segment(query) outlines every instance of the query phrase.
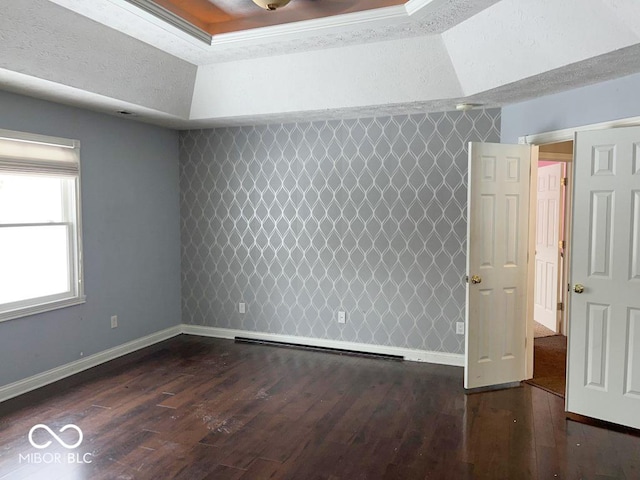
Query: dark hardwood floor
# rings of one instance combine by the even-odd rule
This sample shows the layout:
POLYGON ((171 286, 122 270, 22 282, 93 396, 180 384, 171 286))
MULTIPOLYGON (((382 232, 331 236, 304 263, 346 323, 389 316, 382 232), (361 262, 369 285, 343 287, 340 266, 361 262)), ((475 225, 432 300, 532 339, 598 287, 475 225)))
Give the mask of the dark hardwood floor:
POLYGON ((333 479, 592 479, 640 479, 640 437, 565 420, 562 398, 530 386, 465 396, 462 386, 462 368, 355 357, 274 347, 237 344, 231 341, 181 336, 0 405, 0 479, 78 480, 83 479, 333 479), (40 449, 29 444, 29 429, 38 424, 45 424, 68 446, 79 439, 74 429, 59 430, 67 424, 75 424, 85 433, 81 446, 68 450, 40 426, 31 437, 36 446, 51 445, 40 449))

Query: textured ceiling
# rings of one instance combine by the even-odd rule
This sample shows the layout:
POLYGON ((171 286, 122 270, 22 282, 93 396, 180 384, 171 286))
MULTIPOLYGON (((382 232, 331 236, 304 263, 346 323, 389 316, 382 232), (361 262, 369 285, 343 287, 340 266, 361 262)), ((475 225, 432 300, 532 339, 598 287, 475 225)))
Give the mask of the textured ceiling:
POLYGON ((25 0, 0 3, 0 88, 7 90, 111 113, 121 110, 134 111, 140 120, 178 128, 183 128, 408 113, 452 109, 459 101, 472 101, 491 106, 499 106, 640 71, 640 28, 634 19, 640 18, 640 7, 635 0, 535 0, 410 0, 405 4, 212 36, 211 44, 205 44, 124 0, 25 0))

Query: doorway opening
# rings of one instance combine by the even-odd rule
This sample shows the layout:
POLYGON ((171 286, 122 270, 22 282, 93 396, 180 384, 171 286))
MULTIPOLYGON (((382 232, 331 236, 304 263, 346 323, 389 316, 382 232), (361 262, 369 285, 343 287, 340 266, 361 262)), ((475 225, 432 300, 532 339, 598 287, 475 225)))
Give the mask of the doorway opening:
POLYGON ((569 243, 570 207, 569 181, 573 157, 573 141, 539 145, 536 197, 533 203, 536 207, 535 256, 535 277, 533 294, 534 314, 533 318, 534 346, 533 378, 529 382, 534 385, 558 395, 564 398, 566 387, 567 325, 566 317, 567 289, 562 287, 567 284, 568 275, 567 252, 569 243))

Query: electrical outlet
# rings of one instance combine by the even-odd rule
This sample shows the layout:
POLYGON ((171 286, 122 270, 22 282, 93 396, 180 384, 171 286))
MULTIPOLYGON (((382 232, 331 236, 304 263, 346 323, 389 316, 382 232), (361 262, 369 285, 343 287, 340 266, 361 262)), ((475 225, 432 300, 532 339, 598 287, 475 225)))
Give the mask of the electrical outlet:
POLYGON ((111 316, 111 328, 113 329, 118 327, 118 319, 117 315, 113 315, 115 316, 111 316))
POLYGON ((456 334, 463 335, 464 335, 465 327, 465 326, 464 322, 456 322, 456 334))
POLYGON ((239 313, 244 314, 246 310, 246 306, 245 303, 241 302, 238 305, 238 309, 239 313))
POLYGON ((347 323, 346 322, 346 313, 343 311, 338 311, 338 323, 343 324, 347 323))

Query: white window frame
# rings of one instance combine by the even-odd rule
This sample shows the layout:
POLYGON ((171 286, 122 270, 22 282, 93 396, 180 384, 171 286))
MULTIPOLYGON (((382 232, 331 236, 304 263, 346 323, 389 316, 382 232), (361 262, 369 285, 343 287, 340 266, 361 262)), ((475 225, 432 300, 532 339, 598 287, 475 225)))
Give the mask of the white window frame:
POLYGON ((0 304, 0 322, 54 310, 80 304, 85 302, 83 272, 80 171, 80 141, 0 129, 0 174, 50 175, 63 177, 68 180, 63 191, 64 207, 62 222, 5 224, 0 224, 0 228, 22 226, 66 226, 69 234, 69 263, 68 267, 70 290, 66 292, 3 304, 0 304))

